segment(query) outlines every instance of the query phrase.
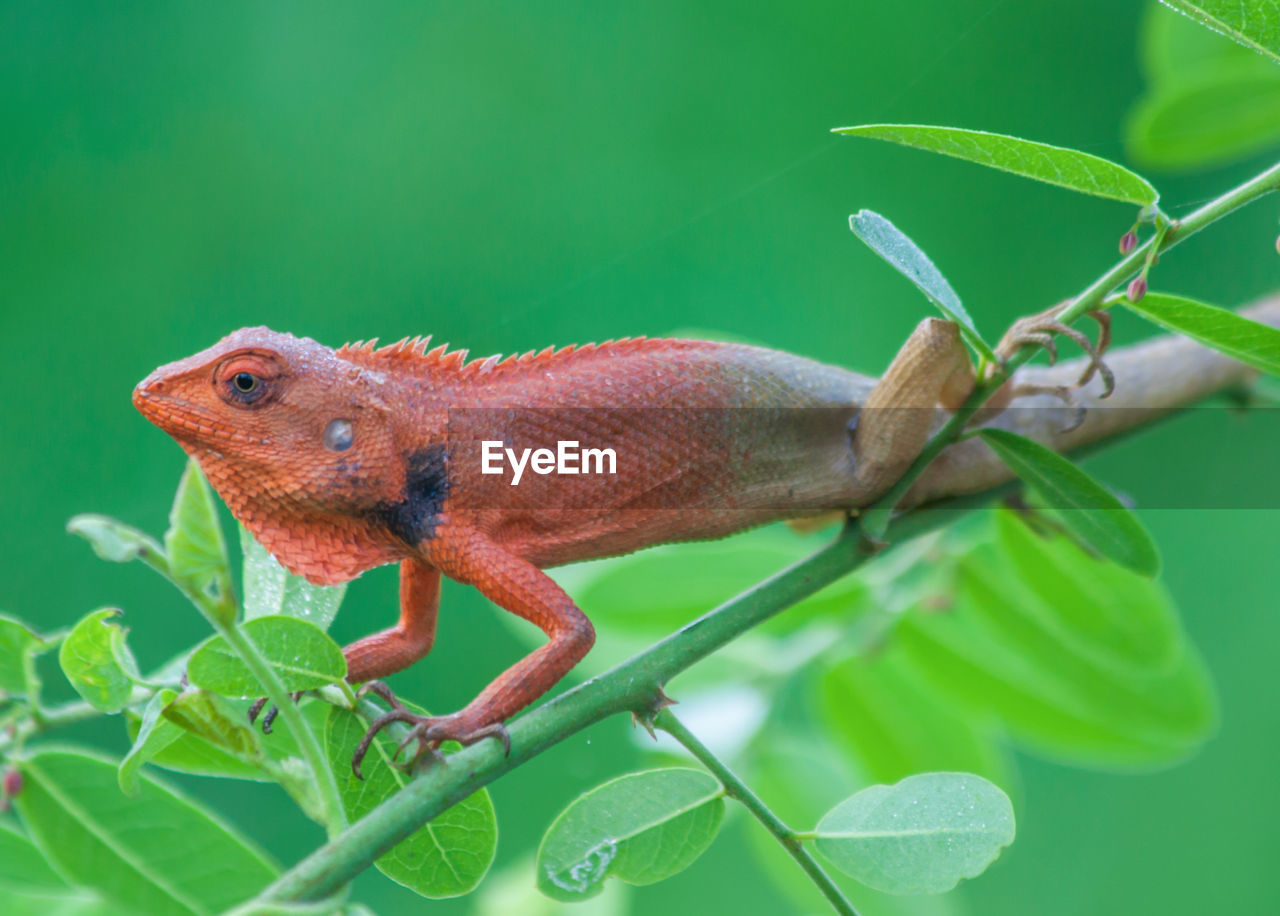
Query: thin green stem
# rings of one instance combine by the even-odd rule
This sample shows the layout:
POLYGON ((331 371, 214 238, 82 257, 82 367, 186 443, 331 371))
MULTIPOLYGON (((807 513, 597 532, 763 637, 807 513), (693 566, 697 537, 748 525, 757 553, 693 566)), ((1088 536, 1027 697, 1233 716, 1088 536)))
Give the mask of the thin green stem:
POLYGON ((721 783, 729 797, 741 803, 782 846, 808 875, 836 912, 845 916, 858 916, 857 911, 822 867, 799 841, 800 835, 788 828, 766 804, 724 763, 718 758, 667 709, 663 709, 655 718, 654 725, 671 735, 696 757, 721 783))
POLYGON ((347 823, 335 777, 315 735, 274 669, 252 641, 246 638, 235 622, 238 612, 229 575, 225 570, 218 574, 216 596, 194 589, 173 575, 167 556, 154 541, 139 551, 138 558, 159 573, 181 591, 241 659, 262 685, 269 701, 276 707, 293 734, 320 794, 326 832, 331 838, 345 828, 347 823))
POLYGON ((219 627, 220 634, 262 685, 270 702, 276 706, 292 733, 312 774, 321 797, 326 831, 331 838, 348 826, 335 777, 317 738, 309 726, 301 711, 271 665, 258 648, 235 624, 219 627))
MULTIPOLYGON (((33 707, 14 717, 11 723, 13 727, 12 731, 0 731, 0 751, 5 751, 12 747, 17 748, 32 736, 51 730, 106 715, 85 701, 75 701, 51 708, 38 710, 33 707)), ((134 687, 128 705, 145 702, 155 691, 143 687, 134 687)))

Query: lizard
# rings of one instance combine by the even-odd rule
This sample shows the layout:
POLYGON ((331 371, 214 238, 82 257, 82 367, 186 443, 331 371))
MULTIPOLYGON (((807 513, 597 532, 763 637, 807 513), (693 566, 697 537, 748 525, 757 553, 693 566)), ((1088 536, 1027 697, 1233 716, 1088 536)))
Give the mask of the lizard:
MULTIPOLYGON (((969 395, 976 378, 956 324, 928 317, 915 329, 879 380, 792 354, 750 345, 696 340, 635 338, 479 359, 417 337, 385 346, 359 342, 336 349, 262 327, 240 329, 201 353, 156 369, 134 388, 133 403, 147 419, 173 437, 194 460, 237 518, 287 569, 319 585, 342 584, 374 566, 399 563, 400 605, 397 624, 344 647, 349 682, 376 689, 393 707, 372 723, 352 762, 354 771, 376 732, 394 720, 407 723, 423 754, 449 739, 468 744, 492 736, 510 746, 503 722, 545 693, 584 657, 595 641, 592 623, 544 569, 562 564, 624 553, 661 543, 720 537, 770 521, 857 511, 885 492, 917 456, 933 429, 969 395), (539 626, 549 641, 505 670, 460 711, 423 717, 407 710, 380 681, 420 660, 433 646, 442 575, 475 587, 495 604, 539 626), (534 476, 515 488, 507 475, 483 474, 477 443, 515 444, 568 439, 611 444, 622 466, 614 476, 534 476)), ((1096 348, 1081 333, 1056 323, 1050 311, 1015 324, 997 349, 999 358, 1063 332, 1084 345, 1088 358, 1014 386, 1029 366, 992 398, 996 411, 1018 395, 1063 392, 1092 380, 1091 404, 1111 393, 1112 372, 1101 359, 1107 324, 1096 348)), ((970 439, 947 450, 908 495, 907 503, 1009 477, 970 439), (958 448, 969 452, 961 464, 945 459, 958 448)), ((1042 435, 1067 448, 1108 432, 1061 422, 1042 435)), ((1197 346, 1219 371, 1212 379, 1219 387, 1240 376, 1240 365, 1197 346)), ((1139 406, 1161 388, 1161 380, 1129 372, 1137 380, 1130 401, 1139 406)))

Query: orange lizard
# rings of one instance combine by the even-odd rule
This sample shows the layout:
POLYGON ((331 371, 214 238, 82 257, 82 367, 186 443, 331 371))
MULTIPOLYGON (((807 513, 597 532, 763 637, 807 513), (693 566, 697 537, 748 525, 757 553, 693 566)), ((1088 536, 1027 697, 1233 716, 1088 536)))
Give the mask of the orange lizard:
MULTIPOLYGON (((506 670, 463 709, 451 715, 416 717, 381 689, 394 708, 372 725, 364 743, 391 720, 408 722, 424 750, 450 739, 467 744, 491 735, 509 743, 503 722, 558 682, 592 647, 595 632, 586 615, 542 569, 666 542, 719 537, 761 523, 864 507, 897 479, 922 448, 941 408, 956 408, 973 388, 973 372, 954 323, 926 318, 911 336, 880 381, 791 354, 746 345, 689 340, 631 339, 476 360, 416 338, 376 349, 373 343, 332 348, 264 328, 241 329, 200 354, 157 369, 134 390, 134 405, 192 455, 237 518, 291 571, 319 584, 340 584, 379 564, 400 563, 399 623, 344 648, 351 683, 380 679, 421 659, 433 645, 442 574, 476 587, 496 604, 541 627, 550 641, 506 670), (554 475, 528 471, 516 486, 512 469, 522 448, 568 442, 615 451, 616 473, 554 475)), ((1037 317, 1020 323, 1001 346, 1001 355, 1053 333, 1081 334, 1037 317)))

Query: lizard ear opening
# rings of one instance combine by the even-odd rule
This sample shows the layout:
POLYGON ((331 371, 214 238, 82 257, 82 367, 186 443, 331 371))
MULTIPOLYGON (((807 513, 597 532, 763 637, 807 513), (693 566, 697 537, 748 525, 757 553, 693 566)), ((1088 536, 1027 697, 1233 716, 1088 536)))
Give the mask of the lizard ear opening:
POLYGON ((354 441, 354 433, 352 423, 348 419, 338 418, 332 420, 327 424, 323 434, 324 445, 331 451, 345 451, 351 447, 354 441))

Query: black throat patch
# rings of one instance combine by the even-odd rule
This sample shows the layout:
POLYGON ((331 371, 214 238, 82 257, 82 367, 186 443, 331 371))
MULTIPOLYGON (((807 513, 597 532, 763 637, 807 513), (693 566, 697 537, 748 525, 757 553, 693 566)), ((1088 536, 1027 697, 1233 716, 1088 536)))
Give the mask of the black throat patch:
POLYGON ((396 536, 407 543, 416 546, 433 535, 449 491, 448 465, 448 450, 444 444, 437 444, 417 451, 408 456, 407 476, 402 497, 398 502, 380 504, 374 511, 377 518, 396 536))

